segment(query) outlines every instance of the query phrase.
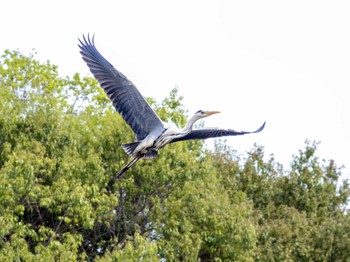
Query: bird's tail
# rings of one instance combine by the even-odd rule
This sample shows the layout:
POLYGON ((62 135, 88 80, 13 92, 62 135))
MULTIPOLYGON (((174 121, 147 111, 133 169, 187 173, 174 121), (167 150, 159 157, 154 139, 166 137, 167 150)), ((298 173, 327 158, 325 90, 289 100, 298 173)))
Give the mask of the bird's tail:
MULTIPOLYGON (((122 147, 127 154, 132 157, 136 157, 134 153, 135 151, 135 150, 140 143, 141 142, 131 142, 133 143, 123 144, 122 147)), ((144 158, 150 159, 152 158, 156 158, 158 155, 158 153, 156 149, 154 148, 148 148, 147 153, 142 156, 144 158)))
POLYGON ((137 147, 140 143, 141 142, 131 142, 133 143, 123 144, 122 147, 126 153, 130 156, 133 156, 133 153, 137 147))

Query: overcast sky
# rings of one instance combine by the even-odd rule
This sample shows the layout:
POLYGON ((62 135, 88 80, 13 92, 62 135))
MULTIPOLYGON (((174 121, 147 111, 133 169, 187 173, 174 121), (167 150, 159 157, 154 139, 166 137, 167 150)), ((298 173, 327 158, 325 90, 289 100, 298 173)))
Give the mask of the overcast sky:
POLYGON ((350 14, 350 5, 348 1, 166 1, 23 1, 12 0, 1 2, 0 21, 1 26, 0 51, 17 49, 27 55, 34 48, 37 53, 37 58, 44 61, 48 60, 59 66, 59 72, 64 76, 79 72, 84 75, 90 74, 78 51, 77 38, 88 33, 95 34, 95 43, 98 49, 112 64, 132 81, 144 95, 160 101, 177 85, 184 98, 184 104, 191 115, 198 110, 219 110, 223 113, 206 119, 206 125, 245 130, 254 130, 267 120, 266 129, 261 133, 248 136, 227 138, 227 143, 241 153, 251 148, 254 143, 264 146, 267 155, 272 154, 287 168, 293 154, 304 147, 305 139, 321 141, 318 152, 321 158, 334 159, 338 165, 346 165, 343 176, 350 178, 350 14))

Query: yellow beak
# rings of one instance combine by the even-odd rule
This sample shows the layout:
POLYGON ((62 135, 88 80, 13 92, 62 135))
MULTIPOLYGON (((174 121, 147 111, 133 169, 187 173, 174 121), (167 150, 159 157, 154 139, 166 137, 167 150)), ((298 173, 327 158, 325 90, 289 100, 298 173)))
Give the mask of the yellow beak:
POLYGON ((207 115, 211 115, 221 113, 220 111, 205 111, 203 112, 207 115))

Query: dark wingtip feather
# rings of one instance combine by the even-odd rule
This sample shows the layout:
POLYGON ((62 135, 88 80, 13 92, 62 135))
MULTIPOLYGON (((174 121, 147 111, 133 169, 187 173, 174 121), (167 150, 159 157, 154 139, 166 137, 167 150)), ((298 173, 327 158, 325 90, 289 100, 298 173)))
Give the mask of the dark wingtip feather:
POLYGON ((92 38, 90 38, 90 34, 88 32, 87 37, 87 39, 83 33, 83 37, 82 35, 83 42, 79 37, 78 40, 80 42, 80 46, 78 43, 79 48, 84 48, 82 47, 89 45, 87 46, 92 46, 96 45, 94 43, 95 34, 93 34, 92 38))
POLYGON ((251 133, 256 133, 260 132, 264 129, 266 122, 267 121, 265 121, 262 126, 255 131, 251 133))

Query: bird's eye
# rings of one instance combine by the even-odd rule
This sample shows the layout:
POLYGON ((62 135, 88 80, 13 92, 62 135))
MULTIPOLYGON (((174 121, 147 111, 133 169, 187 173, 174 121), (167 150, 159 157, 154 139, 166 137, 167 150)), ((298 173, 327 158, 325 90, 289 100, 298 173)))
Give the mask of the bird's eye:
POLYGON ((202 114, 203 112, 203 110, 200 110, 195 113, 197 114, 202 114))

